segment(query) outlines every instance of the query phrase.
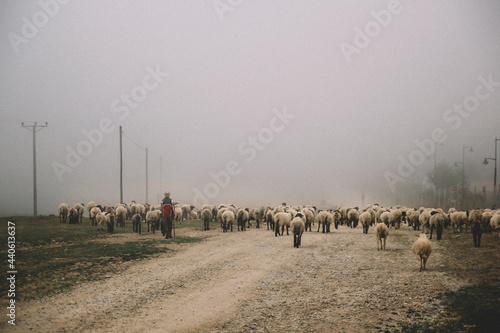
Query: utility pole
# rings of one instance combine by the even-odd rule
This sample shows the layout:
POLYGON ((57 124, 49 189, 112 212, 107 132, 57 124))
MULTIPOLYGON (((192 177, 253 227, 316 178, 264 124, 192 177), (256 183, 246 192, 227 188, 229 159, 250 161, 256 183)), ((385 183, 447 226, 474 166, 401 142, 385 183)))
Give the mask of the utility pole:
POLYGON ((498 205, 498 201, 497 182, 497 142, 500 141, 500 138, 495 137, 495 153, 494 158, 485 158, 485 160, 483 162, 484 166, 488 164, 488 160, 493 160, 494 162, 494 183, 493 187, 494 197, 494 206, 496 209, 498 205))
POLYGON ((122 144, 122 135, 123 131, 122 130, 122 126, 119 126, 119 139, 120 159, 120 203, 123 203, 123 163, 122 144))
POLYGON ((465 210, 466 204, 466 198, 465 179, 465 152, 466 148, 469 152, 474 152, 473 148, 471 146, 467 146, 463 145, 463 154, 462 167, 463 165, 462 174, 462 209, 465 210))
POLYGON ((34 122, 34 124, 30 126, 26 125, 25 126, 23 121, 21 126, 33 132, 33 184, 34 206, 34 216, 37 216, 37 190, 36 169, 36 133, 49 125, 46 121, 44 125, 37 125, 37 122, 34 122))
POLYGON ((146 171, 146 203, 148 203, 148 149, 147 146, 145 150, 146 152, 146 169, 145 167, 146 171))

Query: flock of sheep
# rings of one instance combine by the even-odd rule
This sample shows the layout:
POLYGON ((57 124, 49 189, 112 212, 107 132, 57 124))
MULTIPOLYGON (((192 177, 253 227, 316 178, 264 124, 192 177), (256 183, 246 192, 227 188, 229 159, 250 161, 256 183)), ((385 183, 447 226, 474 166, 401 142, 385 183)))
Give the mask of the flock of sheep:
MULTIPOLYGON (((416 230, 423 231, 412 247, 413 251, 420 259, 420 270, 425 270, 427 261, 433 249, 427 235, 431 240, 435 231, 437 240, 441 239, 444 228, 452 227, 455 233, 467 229, 472 230, 475 246, 480 247, 481 231, 493 231, 498 237, 500 230, 500 210, 480 209, 461 211, 451 208, 446 212, 439 208, 408 208, 400 206, 390 207, 382 207, 377 204, 368 206, 363 209, 346 207, 341 207, 337 209, 319 210, 314 206, 289 206, 285 204, 274 207, 263 207, 251 209, 230 204, 212 205, 204 205, 199 211, 192 205, 176 205, 174 222, 180 223, 184 220, 202 219, 205 231, 210 229, 210 222, 219 222, 223 232, 233 231, 233 224, 236 224, 237 230, 245 231, 254 222, 259 229, 261 223, 265 223, 268 230, 274 231, 276 237, 291 232, 293 236, 293 246, 297 248, 301 246, 301 239, 304 231, 312 231, 312 224, 318 223, 317 232, 330 233, 333 226, 336 230, 341 226, 356 228, 360 223, 363 234, 367 234, 370 226, 374 226, 377 242, 377 250, 385 250, 390 227, 397 229, 404 223, 416 230)), ((134 202, 112 206, 101 206, 90 200, 86 207, 93 226, 100 230, 114 231, 115 220, 117 226, 124 227, 126 220, 131 220, 134 232, 141 233, 142 223, 146 223, 148 232, 159 230, 162 222, 160 205, 139 204, 134 202)), ((66 223, 69 216, 69 223, 81 223, 85 205, 78 203, 71 208, 63 202, 59 207, 59 215, 60 223, 66 223)))

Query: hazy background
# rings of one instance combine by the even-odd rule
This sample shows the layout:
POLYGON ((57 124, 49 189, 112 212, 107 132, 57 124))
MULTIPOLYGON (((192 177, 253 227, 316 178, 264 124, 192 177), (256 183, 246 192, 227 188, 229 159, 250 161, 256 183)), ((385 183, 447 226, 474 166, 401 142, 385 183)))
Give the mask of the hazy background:
MULTIPOLYGON (((451 163, 462 160, 462 145, 472 146, 476 152, 466 154, 467 175, 474 185, 492 187, 493 167, 480 164, 485 157, 494 157, 494 136, 500 137, 500 87, 456 130, 442 119, 445 111, 474 93, 480 75, 500 82, 500 1, 401 1, 401 12, 348 62, 339 46, 342 42, 354 45, 355 29, 375 20, 370 13, 387 9, 388 1, 243 1, 222 14, 214 6, 228 1, 109 1, 75 1, 59 5, 58 12, 16 51, 9 40, 9 32, 23 37, 23 17, 33 23, 33 15, 42 10, 38 1, 1 1, 0 6, 0 119, 1 215, 28 214, 33 213, 32 136, 20 123, 48 122, 48 127, 37 133, 38 214, 56 213, 58 204, 94 201, 112 206, 119 201, 119 126, 123 125, 124 201, 145 202, 145 146, 149 151, 149 202, 157 202, 168 189, 177 202, 193 203, 195 188, 202 190, 212 180, 208 173, 221 171, 232 158, 240 163, 241 170, 210 202, 252 206, 281 204, 361 205, 361 194, 366 194, 366 203, 397 204, 383 175, 387 171, 397 173, 398 155, 406 158, 416 147, 414 141, 429 138, 434 127, 444 128, 449 140, 437 150, 437 161, 451 163), (74 149, 85 137, 81 131, 96 129, 103 118, 109 118, 115 127, 71 173, 65 173, 59 182, 52 163, 66 164, 67 147, 74 149), (275 108, 296 116, 250 163, 238 150, 239 145, 269 125, 275 108), (112 102, 141 84, 150 67, 169 73, 124 120, 112 111, 112 102)), ((422 184, 435 162, 431 158, 417 168, 407 181, 422 184)))

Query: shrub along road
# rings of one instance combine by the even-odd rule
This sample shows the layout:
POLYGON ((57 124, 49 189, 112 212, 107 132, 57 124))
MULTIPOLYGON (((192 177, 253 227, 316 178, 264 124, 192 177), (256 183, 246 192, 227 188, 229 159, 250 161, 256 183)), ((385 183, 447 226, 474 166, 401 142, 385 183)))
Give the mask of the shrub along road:
MULTIPOLYGON (((137 260, 121 273, 107 275, 104 279, 81 284, 66 292, 18 304, 17 327, 7 327, 11 331, 56 332, 84 331, 101 332, 297 332, 410 331, 425 330, 484 331, 498 326, 499 302, 500 240, 489 234, 483 234, 483 248, 474 248, 471 233, 455 234, 446 229, 442 241, 432 240, 433 252, 428 262, 427 271, 419 272, 419 261, 410 250, 419 233, 404 225, 400 230, 391 229, 386 251, 377 251, 374 228, 370 228, 368 235, 363 235, 360 227, 353 229, 342 226, 328 234, 308 232, 303 235, 301 249, 293 248, 293 235, 276 237, 273 232, 252 227, 245 232, 222 233, 219 227, 203 233, 199 228, 179 228, 178 236, 200 237, 209 235, 202 243, 172 244, 174 250, 143 260, 137 260), (477 316, 469 316, 462 311, 464 307, 477 309, 477 316), (478 316, 485 311, 490 318, 486 323, 478 316)), ((118 238, 126 242, 137 235, 129 234, 118 238)))

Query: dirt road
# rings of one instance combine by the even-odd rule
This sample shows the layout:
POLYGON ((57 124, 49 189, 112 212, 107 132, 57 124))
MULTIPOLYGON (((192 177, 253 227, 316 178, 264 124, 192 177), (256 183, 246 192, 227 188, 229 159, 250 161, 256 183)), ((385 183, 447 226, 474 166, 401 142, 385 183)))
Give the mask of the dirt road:
POLYGON ((435 297, 447 290, 453 291, 469 282, 443 268, 453 254, 445 249, 454 241, 454 236, 446 232, 441 242, 433 241, 433 253, 428 263, 428 271, 419 273, 419 260, 410 252, 417 233, 405 226, 399 230, 391 229, 386 251, 377 251, 374 231, 371 227, 368 235, 363 235, 361 228, 353 229, 341 226, 329 234, 310 232, 304 233, 301 249, 292 248, 293 236, 275 237, 273 232, 263 229, 223 234, 220 229, 204 232, 191 229, 180 229, 179 233, 191 236, 210 235, 201 243, 179 245, 176 250, 133 264, 125 271, 102 280, 81 285, 65 293, 19 305, 17 326, 12 331, 55 332, 316 332, 396 331, 411 323, 429 323, 438 318, 450 316, 435 297))

